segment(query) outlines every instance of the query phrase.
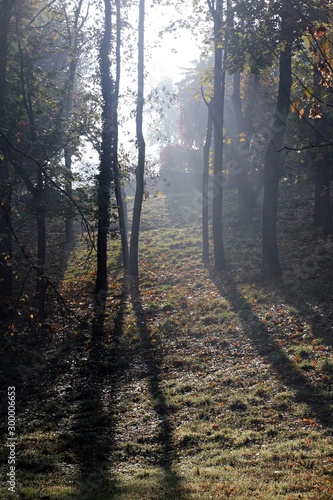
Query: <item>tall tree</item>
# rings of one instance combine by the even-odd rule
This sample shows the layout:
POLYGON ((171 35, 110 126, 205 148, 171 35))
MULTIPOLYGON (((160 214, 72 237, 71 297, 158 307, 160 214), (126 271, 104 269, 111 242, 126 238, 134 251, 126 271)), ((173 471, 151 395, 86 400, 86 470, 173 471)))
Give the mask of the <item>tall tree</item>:
POLYGON ((286 128, 290 105, 290 97, 292 81, 291 65, 292 53, 292 29, 287 21, 288 17, 288 10, 284 10, 281 15, 280 42, 279 69, 279 83, 275 114, 274 114, 271 132, 271 139, 268 145, 265 157, 264 172, 264 190, 263 211, 262 234, 262 271, 263 277, 268 279, 281 277, 282 273, 279 257, 277 237, 277 214, 280 171, 280 159, 286 128))
POLYGON ((46 257, 47 234, 46 225, 46 183, 45 172, 41 165, 46 165, 59 148, 54 126, 56 114, 59 110, 59 94, 57 86, 50 85, 50 72, 53 80, 57 73, 53 67, 46 70, 42 66, 48 67, 50 63, 50 56, 43 43, 42 38, 43 27, 38 24, 39 17, 50 22, 45 37, 52 36, 54 33, 51 19, 53 15, 45 13, 45 6, 36 5, 33 10, 26 9, 21 5, 16 15, 16 32, 19 69, 19 86, 22 99, 21 118, 24 117, 26 125, 26 130, 21 139, 20 149, 25 156, 25 160, 16 156, 14 164, 17 170, 24 181, 27 189, 32 194, 37 230, 37 243, 36 266, 37 273, 36 290, 38 299, 43 300, 43 293, 45 285, 44 272, 46 257), (27 24, 27 28, 23 27, 28 15, 30 19, 27 24), (48 83, 43 88, 41 81, 48 83))
MULTIPOLYGON (((313 90, 316 96, 312 103, 310 110, 310 118, 313 118, 315 136, 314 143, 318 145, 325 139, 328 143, 330 134, 329 125, 329 106, 324 112, 325 105, 329 104, 332 97, 333 60, 332 45, 330 41, 325 35, 327 30, 325 26, 321 25, 315 28, 308 25, 308 40, 310 51, 312 55, 314 75, 314 81, 313 90)), ((330 190, 330 156, 327 148, 323 151, 315 151, 313 158, 316 164, 315 185, 315 200, 313 217, 314 225, 323 227, 324 234, 333 234, 333 226, 330 190)))
POLYGON ((139 7, 138 38, 138 89, 137 98, 136 121, 136 130, 138 154, 138 163, 136 169, 136 188, 133 212, 132 227, 130 245, 129 275, 135 278, 138 277, 138 258, 139 236, 141 214, 144 191, 145 150, 145 142, 143 132, 143 116, 144 94, 144 31, 145 9, 145 0, 140 0, 139 7))
POLYGON ((215 269, 219 271, 226 268, 222 226, 223 176, 223 125, 224 105, 225 83, 226 69, 223 63, 223 49, 224 51, 224 60, 226 60, 227 51, 226 42, 222 50, 223 42, 223 0, 207 0, 210 13, 213 19, 214 29, 214 87, 212 100, 209 104, 209 109, 212 116, 214 132, 214 150, 213 167, 214 171, 213 178, 213 241, 214 249, 215 269))
POLYGON ((97 297, 106 292, 108 288, 107 255, 107 247, 110 217, 110 198, 112 177, 112 165, 114 161, 116 134, 116 127, 113 104, 115 88, 114 81, 111 74, 111 67, 110 58, 112 34, 112 13, 110 0, 104 0, 104 31, 99 54, 101 78, 101 87, 103 100, 102 123, 102 137, 99 172, 98 179, 98 225, 97 248, 97 266, 96 289, 97 297))
MULTIPOLYGON (((0 204, 1 208, 0 213, 0 298, 1 308, 5 303, 5 299, 11 296, 12 290, 12 268, 11 264, 12 252, 11 227, 10 185, 10 181, 8 167, 8 159, 5 153, 5 143, 0 139, 0 204)), ((6 82, 7 66, 8 44, 8 39, 10 23, 14 8, 18 0, 2 0, 0 3, 0 130, 2 131, 5 124, 5 112, 6 82)))
POLYGON ((208 114, 207 127, 206 138, 203 150, 203 159, 204 163, 203 167, 202 184, 202 247, 203 251, 202 260, 205 265, 208 265, 209 261, 209 174, 210 154, 211 150, 212 128, 212 117, 210 111, 208 114))
POLYGON ((113 104, 113 110, 115 125, 114 154, 113 170, 114 184, 118 212, 120 233, 121 237, 123 261, 125 272, 127 272, 129 264, 129 255, 127 231, 126 216, 121 176, 120 175, 118 157, 118 105, 119 95, 120 77, 121 57, 120 53, 121 49, 121 25, 120 4, 120 0, 116 0, 116 20, 117 18, 116 27, 117 27, 115 56, 116 62, 116 71, 115 86, 113 104))

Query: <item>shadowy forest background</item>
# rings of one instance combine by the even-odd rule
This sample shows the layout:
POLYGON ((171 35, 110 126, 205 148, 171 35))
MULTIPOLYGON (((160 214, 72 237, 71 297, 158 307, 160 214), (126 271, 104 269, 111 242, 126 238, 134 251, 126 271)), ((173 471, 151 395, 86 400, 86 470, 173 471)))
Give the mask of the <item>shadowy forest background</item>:
MULTIPOLYGON (((261 356, 271 341, 260 321, 272 320, 272 304, 258 319, 242 297, 238 283, 251 282, 261 298, 252 296, 252 305, 287 291, 310 301, 311 290, 302 288, 304 280, 319 279, 322 295, 312 312, 322 321, 326 347, 331 350, 332 316, 328 304, 332 297, 331 274, 333 215, 332 201, 333 63, 332 31, 333 5, 331 1, 266 0, 148 1, 99 0, 45 1, 1 0, 0 5, 0 303, 2 375, 9 385, 28 387, 38 372, 50 364, 54 374, 58 368, 45 358, 44 346, 53 346, 48 355, 53 361, 64 355, 64 344, 74 351, 80 346, 97 365, 107 357, 105 339, 113 338, 112 353, 130 317, 143 351, 156 349, 152 325, 156 314, 149 296, 166 282, 168 265, 176 269, 181 258, 185 259, 182 287, 195 297, 203 281, 230 301, 230 310, 241 310, 239 322, 249 321, 260 335, 253 343, 261 356), (185 31, 191 32, 199 54, 176 81, 172 75, 159 81, 148 71, 151 54, 168 35, 176 38, 185 31), (166 231, 161 238, 146 228, 155 229, 152 215, 166 231), (31 367, 24 356, 34 353, 31 367), (164 225, 166 207, 171 219, 164 225)), ((162 396, 158 362, 149 357, 144 359, 156 410, 161 422, 160 435, 167 458, 163 465, 169 480, 172 468, 170 408, 162 396)), ((268 357, 286 384, 287 375, 306 386, 304 375, 296 375, 286 356, 280 353, 279 360, 268 357), (280 373, 279 362, 283 364, 286 374, 280 373)), ((205 293, 192 320, 188 305, 181 310, 188 329, 207 315, 205 293)), ((318 397, 324 411, 311 420, 331 429, 328 395, 318 397)), ((166 332, 174 331, 164 323, 175 311, 165 298, 171 291, 165 288, 160 312, 166 332)), ((333 382, 330 350, 318 376, 324 385, 333 382)), ((115 376, 128 362, 125 349, 110 370, 115 376)), ((275 307, 276 325, 287 325, 284 304, 275 307)), ((207 324, 224 324, 221 307, 210 316, 207 324)), ((169 484, 175 498, 182 498, 175 476, 169 484)), ((92 385, 104 374, 94 363, 92 385)), ((303 498, 330 498, 331 489, 326 478, 323 496, 303 498)), ((308 392, 304 399, 316 413, 317 407, 308 392)), ((243 403, 237 399, 233 410, 244 411, 243 403)), ((309 353, 296 353, 303 363, 309 353)), ((82 457, 83 471, 92 472, 82 457)), ((219 498, 230 498, 225 487, 219 498)), ((230 321, 228 335, 236 325, 230 321)), ((62 376, 68 369, 60 363, 62 376)))

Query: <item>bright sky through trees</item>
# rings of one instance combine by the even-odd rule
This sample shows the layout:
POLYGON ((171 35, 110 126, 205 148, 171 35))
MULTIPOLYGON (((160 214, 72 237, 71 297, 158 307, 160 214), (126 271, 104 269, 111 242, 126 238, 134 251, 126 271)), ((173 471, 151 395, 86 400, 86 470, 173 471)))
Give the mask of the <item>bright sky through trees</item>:
MULTIPOLYGON (((188 29, 180 28, 171 33, 164 32, 160 37, 160 33, 168 28, 174 21, 174 17, 179 15, 172 6, 155 6, 146 9, 146 46, 151 55, 150 59, 146 59, 146 68, 149 74, 147 82, 147 85, 153 85, 166 77, 170 77, 174 82, 181 78, 183 68, 188 67, 192 60, 199 58, 199 49, 192 33, 188 29)), ((182 3, 182 13, 184 17, 191 12, 191 5, 188 7, 189 2, 182 3)))
MULTIPOLYGON (((200 58, 200 52, 194 36, 189 29, 176 27, 171 33, 167 31, 168 27, 179 20, 179 13, 170 5, 158 5, 147 2, 146 11, 145 34, 145 69, 146 75, 145 84, 145 96, 163 80, 170 79, 175 83, 181 80, 184 70, 190 66, 192 62, 200 58)), ((136 149, 132 147, 135 142, 135 122, 131 116, 133 98, 128 90, 136 91, 136 68, 134 59, 126 60, 126 44, 128 40, 125 27, 123 34, 122 63, 120 82, 121 92, 119 104, 119 112, 120 122, 119 137, 120 143, 128 153, 132 149, 133 157, 136 158, 136 149)), ((135 53, 137 31, 138 15, 137 9, 133 7, 129 14, 130 23, 132 34, 130 38, 135 53)), ((98 165, 99 159, 98 154, 86 143, 87 152, 85 156, 91 168, 98 165)), ((191 2, 185 1, 182 5, 182 15, 187 18, 191 13, 191 2)), ((97 10, 92 3, 89 9, 91 19, 99 19, 102 11, 97 10)), ((157 159, 159 146, 153 151, 152 146, 148 144, 147 153, 148 157, 157 159)), ((145 115, 144 120, 144 127, 149 129, 149 116, 145 115)), ((82 162, 77 167, 82 172, 82 162)), ((145 105, 144 112, 148 110, 145 105)))

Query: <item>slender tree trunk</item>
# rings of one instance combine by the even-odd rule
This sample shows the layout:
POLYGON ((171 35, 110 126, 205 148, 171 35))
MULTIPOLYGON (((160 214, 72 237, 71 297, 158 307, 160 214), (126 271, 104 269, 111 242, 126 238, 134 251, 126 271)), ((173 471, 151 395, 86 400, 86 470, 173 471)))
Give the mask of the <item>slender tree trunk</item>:
POLYGON ((96 290, 97 295, 106 293, 108 286, 107 257, 107 244, 109 228, 110 213, 110 195, 112 176, 113 150, 115 138, 115 118, 113 114, 112 102, 114 95, 114 84, 110 72, 110 60, 109 56, 111 48, 112 25, 111 22, 111 4, 110 0, 104 0, 105 11, 104 18, 104 33, 99 55, 100 59, 101 83, 103 101, 102 124, 102 139, 100 161, 100 170, 98 178, 98 225, 97 248, 97 267, 96 290))
POLYGON ((280 154, 279 152, 282 148, 290 106, 290 96, 292 80, 291 67, 291 59, 292 53, 290 41, 287 41, 280 53, 279 74, 279 87, 275 114, 273 119, 272 134, 272 138, 268 146, 265 157, 264 170, 264 198, 263 205, 262 242, 262 271, 263 277, 268 279, 281 277, 282 273, 279 257, 277 238, 277 216, 278 196, 280 172, 279 170, 280 162, 280 154))
POLYGON ((37 260, 36 264, 38 272, 36 283, 36 291, 38 300, 43 301, 45 286, 44 272, 45 268, 46 254, 46 223, 44 201, 38 197, 35 201, 37 204, 36 208, 37 230, 37 260))
POLYGON ((202 260, 205 265, 208 265, 209 261, 209 165, 211 145, 212 133, 212 117, 210 111, 208 111, 208 115, 206 137, 203 153, 204 165, 203 164, 202 205, 202 235, 203 255, 202 260))
MULTIPOLYGON (((225 269, 225 260, 222 223, 223 182, 223 125, 224 105, 225 83, 225 68, 222 63, 223 52, 222 51, 222 30, 223 0, 217 0, 215 7, 213 2, 207 0, 214 23, 214 92, 212 100, 209 106, 212 115, 214 130, 214 152, 213 167, 214 171, 213 178, 213 238, 215 265, 215 269, 218 271, 225 269)), ((226 52, 227 48, 225 45, 224 50, 224 58, 226 58, 226 52)))
MULTIPOLYGON (((0 311, 5 305, 5 301, 12 295, 12 265, 11 267, 12 251, 11 222, 11 190, 8 163, 5 151, 5 144, 0 139, 0 204, 1 208, 0 213, 0 302, 0 311)), ((3 0, 0 3, 0 129, 1 131, 5 123, 5 109, 4 105, 5 101, 6 78, 8 45, 8 40, 9 28, 13 10, 18 0, 7 1, 3 0)))
POLYGON ((0 161, 0 203, 1 207, 0 214, 0 290, 0 311, 12 294, 12 268, 11 264, 12 256, 11 218, 11 186, 8 168, 8 162, 6 158, 0 161))
POLYGON ((116 72, 115 91, 114 108, 116 132, 115 145, 115 154, 116 156, 113 169, 114 182, 115 186, 115 193, 117 202, 119 221, 119 225, 121 237, 122 247, 123 261, 125 272, 127 272, 129 264, 129 255, 127 231, 127 219, 124 198, 119 169, 118 158, 118 114, 117 110, 119 94, 121 58, 120 52, 121 48, 121 27, 120 4, 120 0, 116 0, 117 18, 117 30, 116 53, 116 72))
MULTIPOLYGON (((73 194, 72 179, 72 154, 70 148, 66 146, 64 153, 66 177, 65 186, 66 191, 72 199, 73 194)), ((70 213, 66 215, 65 225, 66 237, 66 241, 69 245, 73 244, 75 236, 74 233, 74 222, 73 215, 70 213)), ((69 211, 71 212, 72 208, 70 206, 69 211)))
POLYGON ((135 278, 138 278, 138 256, 139 236, 140 222, 144 189, 145 146, 145 144, 142 127, 143 123, 144 86, 144 28, 145 6, 145 0, 140 0, 139 9, 138 42, 138 91, 137 102, 136 125, 138 156, 138 164, 136 168, 136 188, 133 213, 130 247, 129 275, 135 278))

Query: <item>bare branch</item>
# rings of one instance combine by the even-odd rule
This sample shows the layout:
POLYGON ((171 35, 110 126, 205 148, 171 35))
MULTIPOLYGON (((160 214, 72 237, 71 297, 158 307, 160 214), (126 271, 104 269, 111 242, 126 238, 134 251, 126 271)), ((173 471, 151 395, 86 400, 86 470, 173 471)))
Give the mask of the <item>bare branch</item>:
POLYGON ((295 152, 299 152, 305 150, 312 149, 329 147, 333 146, 333 142, 331 142, 324 144, 320 144, 316 145, 310 144, 306 146, 298 147, 297 148, 285 146, 279 150, 275 151, 278 153, 283 151, 287 151, 287 153, 294 151, 295 152))

